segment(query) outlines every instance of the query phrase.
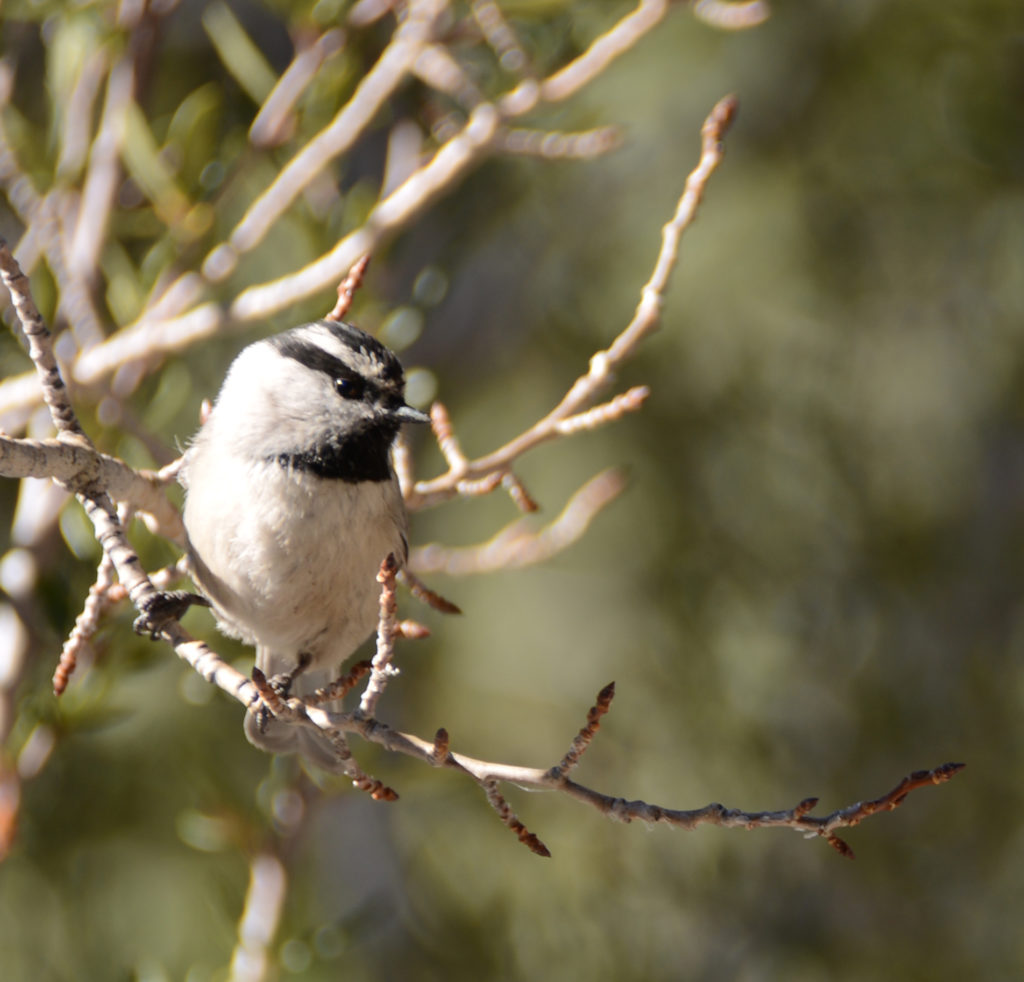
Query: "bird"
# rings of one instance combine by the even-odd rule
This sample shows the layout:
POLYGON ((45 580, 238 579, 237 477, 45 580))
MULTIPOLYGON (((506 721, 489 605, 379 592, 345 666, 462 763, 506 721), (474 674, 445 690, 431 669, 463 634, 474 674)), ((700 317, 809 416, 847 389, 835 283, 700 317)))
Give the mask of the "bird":
MULTIPOLYGON (((404 372, 396 355, 378 340, 349 323, 321 319, 254 342, 241 350, 230 367, 211 411, 186 450, 180 479, 186 491, 183 515, 190 573, 211 608, 221 632, 256 647, 255 665, 283 694, 302 698, 338 678, 342 664, 376 628, 380 587, 375 578, 383 560, 391 554, 400 568, 408 558, 408 519, 392 459, 393 443, 403 423, 429 423, 429 416, 404 402, 404 372)), ((244 730, 250 743, 273 754, 297 753, 324 769, 340 772, 343 766, 324 733, 276 719, 264 705, 247 711, 244 730)))

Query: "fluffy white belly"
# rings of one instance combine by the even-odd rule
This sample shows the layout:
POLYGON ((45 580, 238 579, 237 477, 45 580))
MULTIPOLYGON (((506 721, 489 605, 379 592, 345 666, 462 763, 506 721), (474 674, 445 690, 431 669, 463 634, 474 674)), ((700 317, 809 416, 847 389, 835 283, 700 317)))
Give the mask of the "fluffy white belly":
POLYGON ((379 588, 375 576, 386 554, 393 552, 400 563, 405 559, 405 517, 396 480, 354 484, 287 469, 274 462, 230 462, 217 461, 216 486, 201 473, 189 473, 185 520, 191 540, 205 543, 202 553, 191 552, 196 580, 213 602, 219 624, 224 632, 266 649, 266 654, 294 657, 300 653, 311 654, 314 667, 337 667, 374 629, 377 619, 379 588), (247 493, 225 492, 226 481, 241 481, 247 493))

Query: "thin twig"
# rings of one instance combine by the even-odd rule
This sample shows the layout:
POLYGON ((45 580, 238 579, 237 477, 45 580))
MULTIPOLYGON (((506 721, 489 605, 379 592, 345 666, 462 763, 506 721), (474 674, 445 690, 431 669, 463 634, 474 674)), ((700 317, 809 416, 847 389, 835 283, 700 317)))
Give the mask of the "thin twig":
POLYGON ((417 482, 407 495, 407 506, 412 509, 430 507, 461 493, 459 489, 474 480, 485 480, 488 475, 507 470, 512 462, 529 450, 560 435, 560 427, 570 432, 605 421, 640 405, 647 391, 641 387, 631 390, 610 403, 598 415, 577 417, 612 381, 616 370, 658 326, 663 295, 678 257, 679 244, 682 234, 693 222, 709 178, 722 160, 723 153, 722 140, 736 113, 738 100, 729 95, 715 105, 702 126, 702 148, 699 162, 688 178, 672 219, 662 229, 662 244, 651 275, 641 291, 641 297, 632 319, 606 350, 600 351, 591 358, 588 372, 576 380, 559 403, 545 416, 526 431, 493 452, 463 464, 434 479, 417 482))
POLYGON ((428 44, 420 51, 412 65, 411 71, 427 86, 456 100, 467 112, 484 101, 483 95, 471 77, 446 48, 438 44, 428 44))
POLYGON ((89 649, 91 641, 99 626, 99 622, 104 612, 117 598, 111 594, 115 583, 115 571, 110 558, 105 552, 101 558, 94 584, 90 588, 84 607, 63 647, 52 681, 54 695, 58 697, 64 693, 82 652, 89 649))
MULTIPOLYGON (((127 503, 137 512, 143 512, 151 518, 150 525, 152 531, 180 544, 184 542, 184 532, 180 514, 167 498, 164 489, 170 478, 165 470, 157 473, 135 470, 119 459, 99 452, 94 447, 79 440, 70 442, 66 439, 44 440, 16 439, 0 435, 0 475, 17 478, 31 477, 50 478, 73 490, 102 486, 114 500, 127 503)), ((174 474, 181 464, 175 461, 174 474)))
POLYGON ((503 824, 516 834, 520 842, 536 855, 546 858, 550 857, 551 853, 541 840, 533 833, 528 830, 515 814, 505 798, 500 792, 498 781, 493 779, 485 779, 479 782, 485 793, 488 802, 498 815, 503 824))
POLYGON ((229 982, 261 982, 269 976, 269 950, 278 929, 287 891, 287 874, 278 856, 264 852, 254 856, 250 865, 250 880, 243 913, 238 930, 238 941, 231 959, 229 982))
POLYGON ((8 290, 26 341, 43 397, 58 433, 87 442, 80 424, 71 406, 67 391, 56 360, 49 332, 32 298, 28 281, 4 239, 0 238, 0 277, 8 290))
POLYGON ((396 612, 396 576, 398 568, 394 555, 389 554, 383 562, 377 575, 377 580, 381 585, 379 605, 380 611, 375 655, 372 660, 370 678, 360 700, 359 712, 368 716, 372 716, 391 676, 397 674, 397 669, 393 666, 394 644, 397 635, 396 612))
POLYGON ((507 471, 502 475, 501 483, 520 512, 528 515, 538 511, 540 507, 520 478, 511 471, 507 471))
MULTIPOLYGON (((29 175, 20 167, 2 118, 0 118, 0 182, 4 185, 8 200, 26 230, 17 251, 25 261, 25 244, 35 238, 57 283, 59 290, 59 310, 66 318, 79 348, 86 348, 101 341, 104 333, 85 282, 80 274, 74 273, 65 259, 64 243, 70 240, 71 231, 66 228, 70 202, 74 196, 62 186, 40 197, 29 175)), ((58 164, 58 173, 65 165, 64 150, 77 157, 78 152, 70 143, 84 147, 84 128, 80 122, 89 118, 76 103, 83 101, 91 102, 102 74, 106 71, 108 54, 97 52, 83 64, 78 84, 74 86, 63 129, 62 159, 58 164)), ((0 103, 6 102, 13 79, 7 65, 0 65, 0 103)))
POLYGON ((479 26, 486 41, 494 51, 502 68, 509 73, 522 74, 529 70, 529 58, 518 37, 505 18, 497 3, 492 0, 472 0, 470 7, 473 18, 479 26))
MULTIPOLYGON (((245 691, 247 697, 252 695, 249 705, 255 706, 261 703, 278 721, 287 724, 305 726, 318 729, 329 741, 335 754, 335 761, 356 788, 370 795, 374 800, 393 801, 398 800, 398 794, 382 782, 366 774, 354 759, 349 744, 340 728, 333 726, 319 717, 325 712, 311 703, 295 698, 285 700, 259 668, 254 666, 247 686, 238 685, 236 692, 245 691), (249 685, 253 688, 252 694, 247 691, 249 685)), ((176 621, 165 627, 165 636, 172 638, 184 635, 176 621)), ((208 649, 201 654, 204 663, 220 658, 208 649)), ((214 670, 215 675, 221 673, 218 665, 214 670)))
POLYGON ((327 686, 317 690, 312 694, 305 697, 305 702, 309 705, 320 705, 341 699, 372 669, 372 661, 365 659, 358 662, 345 674, 327 686))
POLYGON ((454 433, 450 416, 445 405, 439 401, 435 401, 430 407, 430 420, 432 429, 439 448, 449 468, 449 472, 460 476, 465 473, 468 466, 468 461, 454 433))
POLYGON ((348 22, 352 25, 358 27, 365 27, 383 17, 395 7, 401 0, 357 0, 348 13, 348 22))
POLYGON ((409 17, 402 22, 377 62, 362 78, 353 96, 326 127, 303 147, 278 174, 270 186, 248 209, 231 234, 227 244, 212 251, 203 265, 204 275, 213 283, 232 273, 239 256, 259 244, 276 221, 318 174, 332 161, 351 147, 403 81, 423 46, 430 40, 435 21, 447 5, 446 0, 411 0, 409 17))
POLYGON ((770 16, 770 5, 764 0, 701 0, 694 0, 694 16, 716 28, 727 30, 743 30, 760 25, 770 16))
MULTIPOLYGON (((673 809, 641 801, 607 795, 573 781, 559 772, 561 764, 548 768, 532 768, 481 760, 447 750, 447 733, 430 741, 394 729, 361 713, 328 713, 318 707, 308 707, 303 714, 295 713, 295 725, 312 726, 326 733, 355 733, 389 751, 409 756, 434 767, 441 766, 463 772, 476 782, 497 781, 532 790, 561 792, 617 821, 667 825, 690 830, 704 824, 747 829, 784 827, 824 839, 845 855, 853 855, 835 832, 858 824, 876 814, 899 807, 912 790, 949 781, 966 766, 961 763, 947 763, 930 770, 913 772, 879 798, 855 803, 819 817, 809 815, 819 799, 807 797, 794 807, 783 811, 749 811, 727 808, 717 802, 692 810, 673 809)), ((257 705, 261 697, 254 684, 201 642, 189 638, 176 624, 168 637, 178 654, 202 676, 247 707, 257 705)))
POLYGON ((625 475, 619 469, 609 469, 595 476, 572 496, 561 513, 547 525, 538 529, 525 519, 519 519, 504 528, 487 542, 476 546, 452 547, 434 543, 416 548, 410 553, 409 566, 418 573, 442 573, 455 576, 464 576, 522 567, 546 561, 564 550, 581 538, 597 515, 625 489, 625 475))
POLYGON ((250 141, 256 146, 276 146, 284 141, 292 129, 294 108, 324 62, 342 51, 346 39, 343 31, 333 27, 311 43, 306 43, 301 46, 263 103, 249 130, 250 141))
POLYGON ((461 610, 458 606, 430 588, 410 571, 411 559, 409 563, 398 572, 398 578, 407 586, 414 597, 441 613, 452 614, 460 614, 461 610))
MULTIPOLYGON (((165 354, 188 348, 226 326, 238 327, 266 317, 338 281, 360 256, 372 252, 490 156, 504 150, 512 123, 544 102, 562 102, 601 75, 614 60, 633 47, 662 20, 669 6, 667 0, 643 0, 597 39, 580 56, 542 82, 526 79, 493 101, 473 105, 467 119, 432 157, 376 204, 362 224, 314 262, 301 269, 246 289, 228 308, 210 298, 213 286, 234 271, 240 256, 260 242, 288 208, 330 161, 355 142, 435 41, 431 36, 434 24, 447 5, 441 0, 414 0, 386 49, 331 124, 299 150, 270 186, 252 204, 228 240, 212 250, 203 264, 204 274, 186 273, 161 295, 161 302, 149 302, 139 318, 81 355, 70 371, 73 382, 93 385, 124 365, 143 361, 150 372, 165 354)), ((6 419, 19 420, 39 396, 20 376, 0 382, 0 411, 6 419)), ((604 136, 593 145, 566 143, 541 137, 541 146, 573 154, 604 150, 604 136)), ((130 93, 131 83, 112 80, 107 93, 130 93)), ((377 18, 392 5, 380 2, 366 7, 377 18)), ((102 130, 106 139, 114 133, 113 123, 102 130)), ((109 166, 96 170, 109 178, 109 166)), ((87 234, 79 221, 79 236, 87 234)))
POLYGON ((68 264, 73 276, 86 281, 96 273, 96 263, 114 206, 121 169, 121 154, 126 132, 128 114, 132 104, 136 81, 135 51, 130 45, 109 72, 103 109, 96 137, 93 142, 76 225, 68 253, 68 264))
MULTIPOLYGON (((28 282, 4 240, 0 238, 0 276, 9 292, 25 337, 43 392, 43 397, 61 439, 69 445, 94 449, 84 432, 72 407, 53 352, 52 338, 33 300, 28 282)), ((115 567, 120 581, 127 591, 134 605, 141 610, 156 597, 156 591, 146 575, 118 517, 115 507, 108 494, 88 478, 78 477, 67 486, 74 491, 94 526, 97 539, 115 567)))
POLYGON ((370 256, 366 255, 357 260, 337 289, 338 299, 332 311, 324 318, 330 321, 343 321, 351 306, 356 292, 361 285, 370 261, 370 256))
POLYGON ((585 52, 542 83, 537 96, 545 101, 552 102, 563 101, 573 95, 604 72, 611 62, 633 48, 641 37, 650 31, 661 21, 668 9, 668 0, 640 0, 638 6, 590 44, 585 52))
POLYGON ((600 718, 609 712, 615 692, 615 683, 611 682, 599 692, 595 704, 588 712, 586 723, 574 739, 569 750, 558 765, 552 769, 552 775, 561 779, 567 776, 578 764, 583 754, 592 742, 600 726, 600 718))
POLYGON ((552 160, 587 160, 607 154, 620 147, 622 142, 622 130, 616 126, 604 126, 581 132, 569 132, 513 128, 505 131, 499 136, 498 147, 508 154, 535 156, 552 160))

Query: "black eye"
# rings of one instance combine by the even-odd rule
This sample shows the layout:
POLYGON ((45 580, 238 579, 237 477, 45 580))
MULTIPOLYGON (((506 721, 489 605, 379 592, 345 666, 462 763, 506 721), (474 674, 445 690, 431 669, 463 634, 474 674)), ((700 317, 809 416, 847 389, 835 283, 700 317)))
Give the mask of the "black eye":
POLYGON ((346 377, 338 377, 334 379, 334 385, 336 393, 346 399, 356 399, 361 397, 363 389, 362 385, 356 380, 346 377))

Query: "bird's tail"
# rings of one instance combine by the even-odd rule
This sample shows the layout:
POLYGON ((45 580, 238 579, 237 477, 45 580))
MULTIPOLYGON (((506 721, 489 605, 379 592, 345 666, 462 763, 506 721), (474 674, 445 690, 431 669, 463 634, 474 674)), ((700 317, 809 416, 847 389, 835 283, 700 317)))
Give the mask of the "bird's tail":
MULTIPOLYGON (((247 710, 244 722, 244 732, 250 743, 265 752, 284 755, 297 753, 316 766, 333 773, 344 773, 344 766, 332 742, 323 732, 275 718, 265 707, 247 710)), ((308 695, 330 683, 336 674, 326 670, 306 670, 295 677, 290 694, 297 697, 308 695)), ((280 671, 279 656, 271 656, 260 650, 257 655, 257 664, 270 679, 280 671)), ((329 710, 339 709, 341 703, 324 703, 323 708, 329 710)))

